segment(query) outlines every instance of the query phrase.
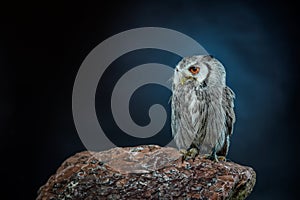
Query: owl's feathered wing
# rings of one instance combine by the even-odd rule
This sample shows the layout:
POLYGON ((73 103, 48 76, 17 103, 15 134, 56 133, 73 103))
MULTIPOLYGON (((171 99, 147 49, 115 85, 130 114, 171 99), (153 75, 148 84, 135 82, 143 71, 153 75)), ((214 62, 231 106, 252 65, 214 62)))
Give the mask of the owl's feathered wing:
POLYGON ((222 107, 225 113, 225 138, 224 143, 223 143, 221 148, 217 153, 217 155, 226 157, 227 154, 229 149, 230 142, 229 137, 232 135, 233 131, 233 126, 235 122, 235 114, 233 109, 234 107, 234 102, 235 95, 233 91, 228 87, 227 86, 223 89, 222 100, 222 107))
POLYGON ((226 129, 225 133, 227 137, 228 136, 232 135, 233 131, 233 126, 235 122, 234 104, 234 100, 235 96, 234 92, 227 86, 226 86, 223 91, 222 100, 222 106, 225 112, 226 118, 225 116, 226 121, 225 122, 226 129))

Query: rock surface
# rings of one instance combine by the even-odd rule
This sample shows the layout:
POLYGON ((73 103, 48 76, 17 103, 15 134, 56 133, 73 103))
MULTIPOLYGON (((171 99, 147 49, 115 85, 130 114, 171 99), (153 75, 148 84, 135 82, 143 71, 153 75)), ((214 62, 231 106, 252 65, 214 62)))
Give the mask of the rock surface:
POLYGON ((161 147, 154 145, 149 145, 145 146, 116 148, 101 152, 91 152, 89 151, 81 152, 67 159, 59 168, 56 173, 50 177, 46 184, 39 189, 37 199, 42 200, 87 199, 85 200, 108 199, 201 199, 205 200, 226 199, 245 199, 251 192, 255 184, 256 179, 256 175, 253 169, 249 167, 242 166, 232 162, 215 162, 202 158, 198 156, 194 161, 190 160, 182 162, 180 153, 176 149, 167 147, 161 147))

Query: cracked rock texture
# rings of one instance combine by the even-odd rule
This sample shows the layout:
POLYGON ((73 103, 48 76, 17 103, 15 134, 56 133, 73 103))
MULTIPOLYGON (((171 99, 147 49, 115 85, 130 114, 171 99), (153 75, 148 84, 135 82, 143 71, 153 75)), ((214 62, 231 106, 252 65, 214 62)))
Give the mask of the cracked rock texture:
POLYGON ((39 189, 37 200, 50 200, 84 199, 88 200, 107 199, 201 199, 205 200, 230 199, 245 199, 251 192, 255 184, 256 178, 256 174, 252 168, 243 166, 232 162, 214 162, 199 156, 194 160, 190 160, 182 162, 180 153, 176 149, 168 147, 161 147, 154 145, 149 145, 145 146, 116 148, 101 152, 93 152, 87 151, 81 152, 67 159, 58 169, 56 173, 50 177, 46 184, 39 189))

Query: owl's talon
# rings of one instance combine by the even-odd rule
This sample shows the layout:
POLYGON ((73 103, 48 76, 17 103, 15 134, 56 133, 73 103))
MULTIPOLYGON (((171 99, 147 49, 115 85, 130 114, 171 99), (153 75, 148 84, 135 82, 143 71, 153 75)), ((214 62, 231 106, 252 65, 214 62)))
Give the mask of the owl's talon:
POLYGON ((218 160, 221 161, 226 162, 227 160, 225 156, 217 156, 218 160))
POLYGON ((192 160, 194 161, 196 156, 197 156, 199 152, 198 153, 198 149, 194 148, 191 148, 190 150, 189 148, 190 158, 194 159, 192 160))
POLYGON ((182 154, 187 154, 188 153, 186 149, 181 149, 178 151, 182 154))
POLYGON ((188 150, 182 149, 179 150, 179 151, 182 155, 182 162, 186 160, 193 159, 194 162, 195 158, 198 154, 198 149, 194 148, 192 148, 188 150))
POLYGON ((182 153, 182 163, 186 160, 188 153, 188 151, 184 149, 180 149, 179 151, 181 155, 182 153))

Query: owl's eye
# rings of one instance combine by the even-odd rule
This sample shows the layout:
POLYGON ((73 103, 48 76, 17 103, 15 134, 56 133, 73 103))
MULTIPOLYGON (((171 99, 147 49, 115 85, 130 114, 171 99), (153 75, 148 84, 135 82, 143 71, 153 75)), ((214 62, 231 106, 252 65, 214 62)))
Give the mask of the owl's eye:
POLYGON ((191 66, 191 68, 190 66, 188 70, 194 75, 198 74, 200 70, 200 68, 195 66, 191 66))

